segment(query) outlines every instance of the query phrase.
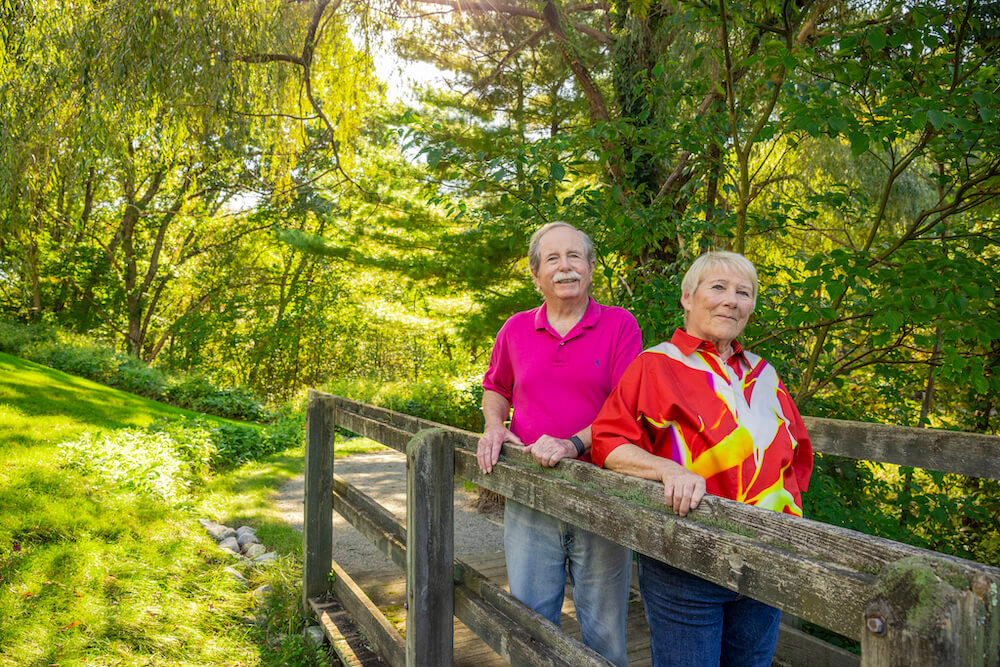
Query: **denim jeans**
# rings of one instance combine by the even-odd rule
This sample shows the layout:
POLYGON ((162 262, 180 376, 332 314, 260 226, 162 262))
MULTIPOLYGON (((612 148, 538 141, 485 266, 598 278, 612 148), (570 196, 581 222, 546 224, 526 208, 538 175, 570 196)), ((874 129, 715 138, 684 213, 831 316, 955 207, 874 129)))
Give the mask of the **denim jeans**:
POLYGON ((505 512, 505 552, 510 591, 513 596, 559 626, 568 571, 583 642, 611 662, 622 667, 627 666, 627 637, 626 622, 632 567, 631 550, 519 503, 507 500, 505 512))
POLYGON ((772 663, 777 641, 781 611, 641 554, 638 558, 638 575, 641 594, 650 631, 650 641, 653 666, 716 667, 720 666, 745 667, 769 667, 772 663))

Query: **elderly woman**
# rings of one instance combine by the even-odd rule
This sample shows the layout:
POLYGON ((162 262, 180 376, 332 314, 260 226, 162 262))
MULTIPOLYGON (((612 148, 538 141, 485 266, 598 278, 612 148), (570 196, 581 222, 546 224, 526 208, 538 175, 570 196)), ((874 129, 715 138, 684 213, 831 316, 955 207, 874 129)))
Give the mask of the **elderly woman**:
MULTIPOLYGON (((737 340, 755 306, 758 287, 756 268, 744 256, 728 252, 710 252, 696 259, 683 279, 681 303, 684 309, 684 327, 675 331, 670 340, 645 351, 629 366, 593 424, 592 458, 599 466, 663 483, 666 504, 683 517, 707 493, 786 513, 802 516, 801 494, 807 488, 812 466, 812 448, 797 408, 772 367, 761 358, 743 349, 737 340)), ((650 630, 653 665, 728 665, 747 667, 771 665, 776 644, 781 611, 640 554, 638 565, 640 589, 650 630)))

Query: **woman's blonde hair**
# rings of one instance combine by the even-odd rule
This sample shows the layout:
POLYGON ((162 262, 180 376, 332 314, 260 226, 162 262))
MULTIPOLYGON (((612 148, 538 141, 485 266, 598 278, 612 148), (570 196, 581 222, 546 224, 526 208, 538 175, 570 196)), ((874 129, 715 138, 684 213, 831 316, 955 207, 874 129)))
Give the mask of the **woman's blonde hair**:
POLYGON ((683 277, 681 286, 683 294, 693 294, 708 272, 721 267, 728 269, 743 276, 751 281, 753 294, 753 305, 755 309, 759 288, 757 272, 753 263, 741 254, 728 251, 710 251, 699 256, 691 265, 683 277))

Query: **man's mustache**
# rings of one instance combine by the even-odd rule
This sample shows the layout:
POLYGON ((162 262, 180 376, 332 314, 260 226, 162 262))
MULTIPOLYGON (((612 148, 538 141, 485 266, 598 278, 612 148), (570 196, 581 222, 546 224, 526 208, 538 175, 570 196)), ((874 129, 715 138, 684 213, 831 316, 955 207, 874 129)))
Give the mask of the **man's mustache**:
POLYGON ((582 280, 582 275, 574 270, 569 271, 556 273, 553 277, 553 282, 558 282, 576 280, 582 280))

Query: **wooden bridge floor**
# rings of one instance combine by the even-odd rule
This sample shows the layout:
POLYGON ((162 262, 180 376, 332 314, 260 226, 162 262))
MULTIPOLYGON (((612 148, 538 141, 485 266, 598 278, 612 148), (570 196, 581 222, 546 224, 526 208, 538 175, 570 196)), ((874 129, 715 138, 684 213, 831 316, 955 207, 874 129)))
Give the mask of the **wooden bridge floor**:
MULTIPOLYGON (((405 598, 405 577, 401 569, 390 568, 351 573, 353 579, 398 629, 402 630, 406 612, 402 608, 405 598)), ((485 667, 500 666, 508 664, 463 624, 456 618, 454 641, 455 649, 454 658, 456 667, 485 667)), ((648 631, 638 590, 633 582, 633 587, 628 620, 628 655, 630 667, 647 667, 650 663, 648 631)), ((473 556, 464 556, 463 560, 495 583, 507 587, 506 570, 503 551, 473 556)), ((565 631, 576 638, 580 637, 573 604, 571 587, 567 585, 566 600, 563 607, 562 626, 565 631)))

